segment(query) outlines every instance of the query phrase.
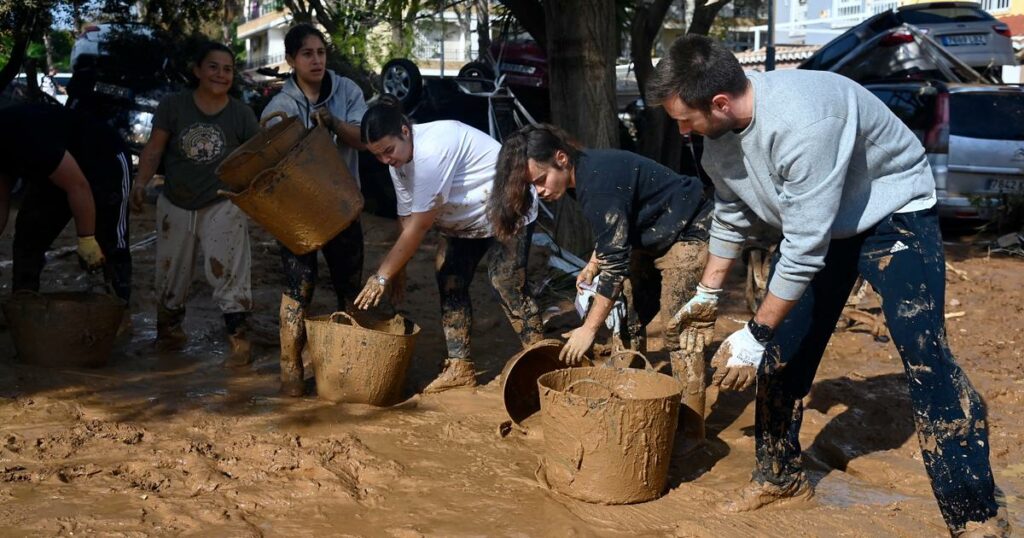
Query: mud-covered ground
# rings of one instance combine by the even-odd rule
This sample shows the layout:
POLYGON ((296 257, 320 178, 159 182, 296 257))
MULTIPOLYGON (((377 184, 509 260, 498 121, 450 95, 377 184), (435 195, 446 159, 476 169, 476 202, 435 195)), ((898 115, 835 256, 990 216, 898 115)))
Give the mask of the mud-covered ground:
MULTIPOLYGON (((134 332, 120 342, 108 368, 82 371, 38 368, 13 362, 14 350, 7 327, 0 329, 0 536, 104 535, 329 536, 942 536, 946 531, 930 492, 913 429, 904 375, 892 344, 879 342, 859 327, 835 334, 810 395, 801 439, 818 494, 812 503, 739 515, 720 514, 715 506, 747 481, 753 458, 753 392, 709 397, 708 445, 697 452, 673 457, 670 492, 658 501, 630 506, 597 506, 571 501, 542 490, 534 476, 542 440, 537 430, 500 437, 497 426, 506 419, 499 392, 499 370, 519 345, 480 271, 473 287, 476 319, 473 344, 483 386, 435 395, 416 394, 435 374, 443 355, 431 238, 414 260, 404 312, 423 327, 403 403, 386 409, 277 397, 276 316, 281 285, 276 248, 265 233, 253 227, 257 359, 251 370, 235 373, 219 366, 226 350, 221 320, 198 271, 185 327, 191 340, 183 353, 159 353, 154 349, 153 244, 135 250, 134 332)), ((947 313, 962 313, 947 322, 953 350, 989 405, 993 467, 1016 530, 1024 526, 1024 345, 1022 260, 986 256, 983 250, 951 243, 948 259, 962 274, 948 273, 947 313)), ((367 270, 372 272, 394 237, 393 222, 366 216, 367 270)), ((53 260, 43 277, 50 289, 83 289, 89 282, 77 272, 73 254, 53 260)), ((746 320, 740 293, 732 293, 718 327, 720 338, 746 320)), ((154 230, 151 207, 133 223, 133 243, 144 239, 154 230)), ((0 241, 0 260, 10 260, 11 226, 0 241)), ((0 264, 3 296, 9 291, 10 264, 0 264)), ((319 293, 316 305, 327 313, 331 293, 319 293)), ((68 233, 55 247, 73 244, 68 233)))

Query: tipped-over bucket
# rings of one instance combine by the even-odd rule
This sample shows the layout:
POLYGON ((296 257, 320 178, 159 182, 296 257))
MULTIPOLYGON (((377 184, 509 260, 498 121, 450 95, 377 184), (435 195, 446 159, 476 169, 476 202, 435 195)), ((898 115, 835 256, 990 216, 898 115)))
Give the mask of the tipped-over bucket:
MULTIPOLYGON (((537 381, 540 376, 546 373, 567 367, 558 357, 565 342, 557 339, 545 339, 530 345, 509 359, 502 371, 501 378, 501 385, 504 407, 510 419, 519 425, 540 411, 540 398, 537 381)), ((584 365, 591 365, 589 359, 584 359, 584 365)))
POLYGON ((387 406, 399 402, 419 327, 414 323, 399 315, 384 320, 360 316, 358 320, 343 312, 337 312, 327 316, 306 318, 307 347, 310 351, 314 369, 318 396, 329 401, 387 406))
POLYGON ((674 378, 656 372, 627 368, 589 367, 557 370, 543 375, 538 379, 541 401, 541 418, 544 435, 544 450, 538 477, 555 491, 582 501, 605 504, 624 504, 648 501, 661 497, 667 485, 668 468, 678 421, 682 385, 674 378))
POLYGON ((14 293, 2 306, 9 325, 19 362, 51 367, 102 367, 108 363, 116 335, 127 303, 115 296, 101 293, 81 292, 40 293, 22 290, 14 293))

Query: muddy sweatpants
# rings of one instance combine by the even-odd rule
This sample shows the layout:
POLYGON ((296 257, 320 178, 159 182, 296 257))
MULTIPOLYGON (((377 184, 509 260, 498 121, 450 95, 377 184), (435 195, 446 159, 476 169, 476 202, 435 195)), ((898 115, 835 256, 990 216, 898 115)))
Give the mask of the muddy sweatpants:
POLYGON ((448 358, 472 360, 470 352, 470 331, 472 323, 472 309, 469 290, 477 267, 485 255, 490 255, 488 274, 492 288, 498 293, 502 307, 511 324, 524 346, 543 339, 543 327, 538 308, 528 289, 527 268, 533 224, 505 242, 492 238, 471 239, 443 236, 438 246, 435 265, 441 303, 441 320, 447 347, 448 358))
POLYGON ((903 362, 913 407, 912 411, 923 459, 941 514, 952 531, 964 527, 967 521, 984 521, 997 513, 990 459, 985 405, 948 348, 944 320, 945 280, 944 254, 935 208, 923 211, 891 215, 870 230, 852 238, 832 240, 822 269, 816 274, 801 299, 777 330, 774 341, 758 376, 755 431, 757 463, 753 479, 782 486, 790 484, 801 472, 799 434, 803 409, 801 399, 809 393, 815 373, 857 276, 862 275, 881 296, 882 308, 890 334, 903 362))
MULTIPOLYGON (((200 247, 204 256, 204 271, 207 280, 213 288, 213 297, 223 314, 240 314, 250 312, 252 303, 251 282, 251 255, 247 216, 231 202, 224 201, 196 210, 179 208, 162 195, 158 198, 156 219, 158 230, 156 253, 156 290, 160 307, 172 312, 180 312, 184 310, 193 276, 196 258, 200 247)), ((225 316, 228 325, 239 316, 225 316)), ((229 332, 234 332, 234 328, 229 326, 229 332)))
MULTIPOLYGON (((105 256, 104 276, 119 297, 128 301, 131 289, 132 262, 129 247, 129 216, 128 197, 132 182, 129 157, 126 151, 108 156, 93 156, 81 159, 80 164, 88 179, 95 203, 96 217, 95 237, 105 256)), ((30 181, 28 190, 17 215, 13 251, 13 290, 24 289, 38 291, 40 287, 40 276, 46 262, 44 254, 72 218, 66 192, 44 177, 30 181)))

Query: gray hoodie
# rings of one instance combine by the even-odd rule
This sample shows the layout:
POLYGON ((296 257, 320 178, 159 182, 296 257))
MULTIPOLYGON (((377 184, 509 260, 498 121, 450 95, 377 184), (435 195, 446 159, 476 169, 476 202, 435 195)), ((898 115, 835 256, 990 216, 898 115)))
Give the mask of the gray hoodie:
MULTIPOLYGON (((289 116, 298 116, 304 123, 307 128, 314 125, 310 117, 318 108, 326 107, 332 115, 344 122, 359 125, 367 108, 361 88, 352 80, 338 75, 330 70, 326 70, 318 103, 311 103, 298 86, 293 75, 288 79, 283 88, 268 104, 261 115, 261 120, 280 110, 289 116)), ((353 178, 359 183, 358 158, 358 150, 339 143, 339 152, 348 164, 353 178)), ((275 119, 267 125, 280 121, 275 119)))
POLYGON ((747 73, 754 92, 753 122, 740 133, 729 132, 716 139, 705 139, 702 163, 715 185, 715 211, 710 234, 709 252, 724 258, 737 258, 743 243, 756 226, 765 224, 782 232, 780 256, 768 289, 781 299, 798 300, 815 273, 823 267, 830 240, 851 237, 869 229, 892 213, 923 209, 934 204, 935 183, 922 146, 914 134, 875 96, 852 80, 833 73, 799 70, 747 73))

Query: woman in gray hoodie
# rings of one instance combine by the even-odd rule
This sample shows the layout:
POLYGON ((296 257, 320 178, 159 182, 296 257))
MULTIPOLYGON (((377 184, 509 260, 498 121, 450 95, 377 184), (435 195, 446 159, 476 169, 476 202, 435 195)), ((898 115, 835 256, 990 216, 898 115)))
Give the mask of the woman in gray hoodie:
MULTIPOLYGON (((367 109, 362 90, 351 80, 340 76, 326 68, 327 39, 319 30, 309 24, 300 24, 291 28, 285 38, 286 60, 293 71, 281 92, 273 98, 263 112, 262 117, 266 118, 277 112, 299 117, 308 128, 321 122, 335 134, 338 149, 348 165, 350 174, 359 182, 358 151, 366 147, 361 141, 359 123, 367 109)), ((280 306, 281 393, 297 397, 304 393, 303 370, 301 354, 305 339, 304 320, 306 310, 312 301, 317 275, 317 251, 298 256, 280 244, 280 251, 287 283, 280 306)), ((344 310, 347 302, 351 303, 362 286, 363 238, 361 223, 357 220, 319 249, 327 263, 337 298, 337 310, 344 310)))

